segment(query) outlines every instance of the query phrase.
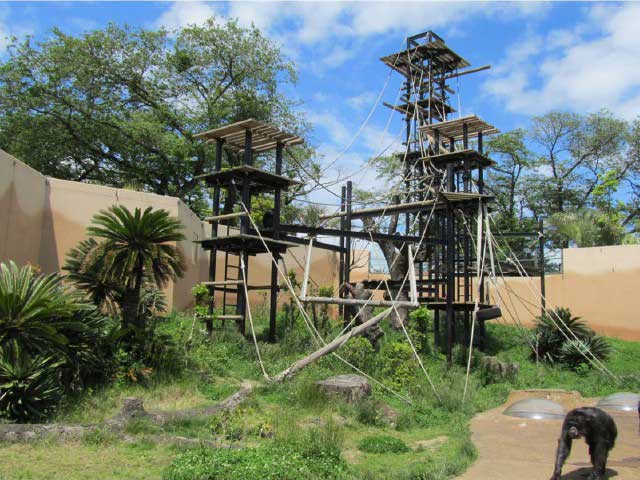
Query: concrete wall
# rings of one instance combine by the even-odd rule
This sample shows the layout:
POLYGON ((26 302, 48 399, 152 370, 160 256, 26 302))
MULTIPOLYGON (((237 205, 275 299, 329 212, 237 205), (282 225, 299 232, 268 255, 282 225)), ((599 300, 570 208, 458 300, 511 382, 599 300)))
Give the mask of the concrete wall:
MULTIPOLYGON (((184 277, 166 286, 165 293, 170 307, 178 310, 190 307, 193 303, 191 289, 195 284, 208 279, 209 253, 203 250, 195 241, 210 237, 211 226, 201 220, 178 198, 45 177, 0 149, 0 261, 14 260, 19 266, 29 263, 39 266, 46 273, 60 271, 64 263, 66 253, 81 240, 86 238, 86 228, 95 214, 115 204, 126 205, 129 209, 150 207, 165 209, 183 223, 186 239, 177 244, 185 258, 187 268, 184 277)), ((312 257, 312 280, 321 285, 333 285, 337 280, 337 259, 334 253, 314 249, 312 257)), ((270 284, 271 261, 269 255, 260 255, 249 259, 249 284, 270 284)), ((307 250, 302 246, 291 249, 284 257, 286 268, 294 270, 301 281, 307 250)), ((218 253, 218 279, 222 279, 224 254, 218 253)), ((252 303, 264 300, 264 294, 251 292, 252 303)), ((224 234, 227 229, 221 227, 220 234, 224 234)))
MULTIPOLYGON (((0 150, 0 261, 13 260, 20 265, 28 263, 40 266, 45 273, 59 271, 70 248, 85 237, 85 230, 94 214, 114 204, 121 204, 131 208, 163 208, 183 222, 186 239, 178 244, 185 257, 187 266, 185 277, 166 287, 167 300, 173 309, 184 309, 192 305, 191 287, 208 277, 208 253, 193 242, 210 236, 210 226, 200 221, 196 215, 177 198, 49 178, 44 176, 0 150)), ((640 245, 564 249, 564 273, 546 276, 547 305, 569 307, 575 315, 581 316, 599 333, 640 341, 640 245)), ((508 278, 489 290, 494 300, 503 309, 503 321, 530 325, 540 309, 539 279, 508 278)), ((337 286, 338 259, 336 254, 314 248, 311 265, 312 284, 337 286)), ((268 284, 270 280, 271 261, 268 254, 250 258, 249 271, 249 284, 268 284)), ((293 269, 301 281, 307 250, 301 246, 289 250, 283 258, 287 269, 293 269)), ((360 260, 351 275, 352 281, 384 278, 384 274, 368 274, 368 252, 355 250, 353 255, 360 260)), ((262 292, 251 292, 252 303, 257 305, 269 299, 262 292)), ((222 279, 224 254, 218 253, 218 279, 222 279)))

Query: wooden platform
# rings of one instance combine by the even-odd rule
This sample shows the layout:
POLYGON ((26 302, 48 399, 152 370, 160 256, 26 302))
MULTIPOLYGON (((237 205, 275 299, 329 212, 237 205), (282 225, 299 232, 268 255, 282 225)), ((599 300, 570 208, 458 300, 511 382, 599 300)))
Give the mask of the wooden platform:
POLYGON ((303 139, 297 135, 285 132, 277 128, 260 121, 253 119, 248 119, 233 124, 199 133, 194 136, 195 138, 202 139, 208 142, 212 142, 222 138, 226 147, 239 152, 243 152, 245 145, 245 134, 248 129, 252 134, 252 152, 257 153, 273 150, 279 142, 286 146, 298 145, 303 143, 303 139))
POLYGON ((270 251, 274 253, 285 253, 287 249, 298 245, 287 241, 264 238, 264 243, 259 236, 246 234, 235 234, 227 236, 206 239, 195 241, 195 243, 200 243, 205 250, 214 249, 235 254, 245 251, 250 255, 255 255, 267 252, 264 245, 265 242, 270 251))
MULTIPOLYGON (((455 311, 467 311, 472 312, 475 307, 475 302, 453 302, 453 306, 455 311)), ((446 301, 442 300, 440 301, 430 301, 426 303, 426 307, 431 310, 446 310, 446 301)), ((479 309, 484 309, 493 308, 495 305, 481 303, 479 305, 479 309)))
POLYGON ((407 77, 416 73, 420 73, 421 68, 413 63, 430 59, 434 62, 439 64, 448 71, 452 71, 470 66, 470 63, 452 50, 441 40, 436 40, 405 50, 382 57, 380 60, 391 68, 407 77))
POLYGON ((469 138, 477 136, 480 131, 484 135, 499 133, 498 129, 475 115, 472 115, 464 117, 423 126, 418 129, 430 136, 433 136, 436 130, 439 132, 441 140, 445 141, 450 138, 457 140, 463 139, 464 127, 466 125, 469 138))
POLYGON ((200 175, 194 178, 205 180, 209 187, 219 186, 222 187, 229 187, 233 185, 233 181, 239 188, 247 178, 250 183, 251 192, 262 192, 272 190, 276 188, 287 189, 292 186, 301 184, 301 182, 248 165, 243 165, 212 173, 200 175))
POLYGON ((413 115, 416 106, 426 113, 430 109, 432 114, 440 116, 444 115, 446 116, 456 111, 448 104, 436 99, 432 98, 430 103, 428 99, 424 99, 417 102, 412 102, 393 105, 383 101, 383 105, 406 115, 413 115))
POLYGON ((446 168, 447 165, 453 163, 455 172, 464 169, 464 163, 467 162, 470 169, 475 169, 481 166, 486 169, 496 163, 484 155, 480 154, 477 150, 470 149, 462 150, 424 157, 421 158, 425 164, 431 163, 436 167, 442 169, 446 168))

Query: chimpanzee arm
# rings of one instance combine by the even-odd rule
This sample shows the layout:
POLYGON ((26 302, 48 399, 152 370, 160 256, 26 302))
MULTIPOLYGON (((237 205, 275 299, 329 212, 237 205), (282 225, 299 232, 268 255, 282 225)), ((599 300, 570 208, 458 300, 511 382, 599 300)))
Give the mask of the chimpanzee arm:
POLYGON ((550 480, 559 480, 561 475, 562 468, 566 459, 569 455, 571 451, 572 443, 572 438, 566 433, 563 427, 563 431, 559 440, 558 441, 558 445, 556 453, 556 459, 554 473, 550 480))

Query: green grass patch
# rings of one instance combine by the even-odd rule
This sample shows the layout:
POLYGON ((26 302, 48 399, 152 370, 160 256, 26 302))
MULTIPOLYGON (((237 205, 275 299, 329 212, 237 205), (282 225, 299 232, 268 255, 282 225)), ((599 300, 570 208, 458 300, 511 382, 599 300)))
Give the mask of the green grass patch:
POLYGON ((364 437, 358 444, 358 449, 364 452, 371 453, 404 453, 410 451, 410 449, 404 441, 398 438, 388 435, 375 435, 364 437))

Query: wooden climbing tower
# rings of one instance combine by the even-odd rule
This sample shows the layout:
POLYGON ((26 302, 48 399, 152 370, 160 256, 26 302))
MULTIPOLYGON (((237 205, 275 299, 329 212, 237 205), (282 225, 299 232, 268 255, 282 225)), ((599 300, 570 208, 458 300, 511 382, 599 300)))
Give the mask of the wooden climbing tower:
POLYGON ((281 193, 299 182, 282 175, 284 149, 304 142, 300 137, 253 119, 249 119, 219 128, 200 133, 196 137, 216 144, 215 165, 214 172, 199 176, 212 190, 212 216, 205 219, 211 226, 211 237, 200 241, 204 249, 210 251, 209 281, 204 283, 210 290, 212 299, 216 298, 215 292, 222 292, 222 305, 211 304, 207 325, 209 332, 213 327, 215 321, 234 320, 241 332, 245 333, 245 320, 247 312, 247 301, 245 290, 270 290, 270 314, 269 341, 275 341, 278 285, 276 265, 272 265, 271 280, 268 285, 254 285, 249 280, 249 257, 270 251, 277 260, 289 247, 297 245, 280 238, 281 193), (260 222, 268 222, 270 234, 262 239, 254 230, 249 216, 252 212, 252 196, 261 193, 273 194, 273 211, 266 214, 260 222), (275 151, 275 173, 254 166, 255 155, 275 151), (226 151, 227 158, 241 158, 241 164, 236 166, 223 165, 223 155, 226 151), (218 278, 218 252, 224 252, 223 272, 222 279, 218 278), (239 229, 235 226, 239 218, 239 229))

